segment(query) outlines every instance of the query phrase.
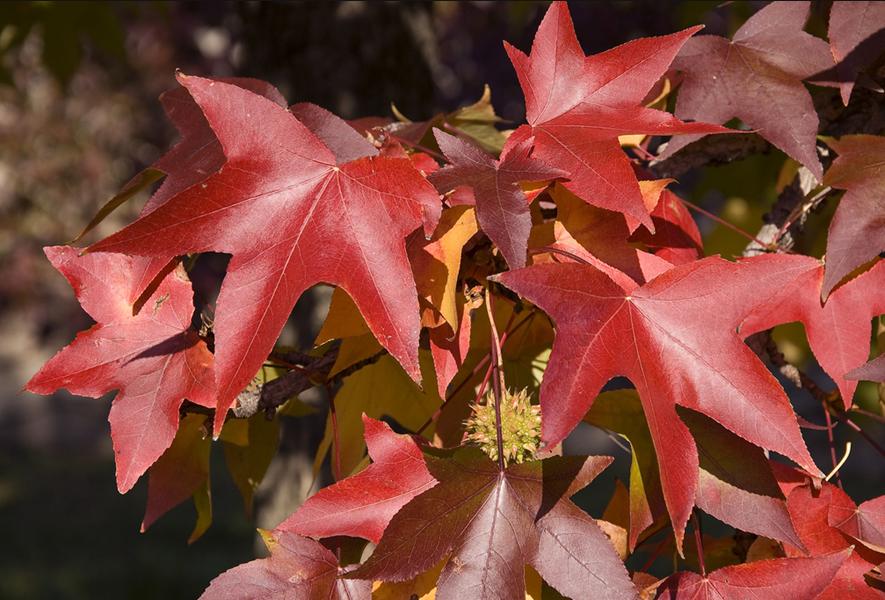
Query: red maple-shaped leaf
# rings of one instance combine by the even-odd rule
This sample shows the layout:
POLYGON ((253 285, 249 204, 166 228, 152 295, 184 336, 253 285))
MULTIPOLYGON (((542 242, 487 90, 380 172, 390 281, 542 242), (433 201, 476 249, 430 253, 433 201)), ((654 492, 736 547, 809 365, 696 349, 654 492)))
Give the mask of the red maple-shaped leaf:
POLYGON ((828 36, 832 55, 836 62, 832 70, 839 88, 843 102, 847 107, 859 72, 879 57, 885 40, 885 3, 878 1, 843 1, 833 3, 830 10, 828 28, 828 36))
POLYGON ((199 600, 370 600, 372 582, 340 578, 348 569, 340 567, 336 555, 317 541, 288 532, 265 533, 263 537, 270 553, 268 558, 255 560, 230 569, 215 578, 201 596, 199 600))
MULTIPOLYGON (((805 166, 820 180, 823 172, 814 147, 819 120, 810 95, 801 81, 834 65, 826 42, 802 31, 809 13, 810 2, 773 2, 749 18, 730 40, 717 36, 699 36, 688 41, 673 62, 673 67, 685 73, 680 87, 675 112, 676 116, 718 123, 737 117, 771 143, 805 166)), ((668 156, 702 136, 687 136, 671 141, 661 157, 668 156)))
POLYGON ((820 297, 826 298, 836 285, 858 267, 885 251, 885 169, 881 168, 885 160, 885 137, 866 135, 850 135, 837 140, 828 140, 828 145, 839 154, 824 178, 824 184, 846 191, 839 203, 829 227, 826 252, 826 271, 820 297))
POLYGON ((279 525, 279 530, 320 538, 340 535, 364 538, 377 544, 390 520, 398 510, 413 498, 436 484, 426 467, 421 450, 411 436, 395 434, 388 425, 363 415, 366 445, 373 463, 361 472, 321 490, 309 499, 294 513, 279 525))
MULTIPOLYGON (((838 600, 849 598, 860 600, 882 599, 882 594, 865 583, 864 575, 885 559, 884 555, 857 542, 855 534, 869 535, 870 527, 859 524, 855 519, 859 507, 838 487, 825 482, 819 492, 815 491, 810 484, 797 486, 787 495, 787 506, 796 531, 808 552, 813 555, 843 551, 853 546, 854 550, 818 597, 818 600, 838 600)), ((785 549, 788 556, 801 556, 806 553, 786 544, 785 549)), ((876 529, 875 535, 881 542, 881 532, 876 529)))
POLYGON ((434 134, 441 149, 451 164, 431 174, 428 178, 440 192, 445 193, 463 185, 472 188, 477 208, 477 220, 481 228, 501 251, 511 268, 525 267, 527 245, 532 224, 528 200, 518 184, 522 181, 538 181, 566 177, 567 173, 531 157, 532 139, 525 139, 514 144, 506 143, 498 161, 477 146, 434 128, 434 134))
POLYGON ((145 255, 215 251, 233 254, 216 306, 215 329, 218 400, 215 425, 217 435, 233 400, 255 374, 273 346, 298 297, 307 287, 323 282, 341 286, 352 297, 375 336, 417 381, 420 377, 417 357, 419 325, 417 296, 405 248, 405 238, 423 223, 431 231, 439 208, 439 195, 407 159, 372 157, 340 163, 334 153, 289 112, 265 98, 238 87, 206 79, 180 76, 181 83, 191 93, 222 145, 226 159, 224 166, 198 185, 186 189, 134 223, 92 247, 90 251, 111 251, 145 255))
POLYGON ((836 383, 846 408, 851 406, 857 383, 845 378, 846 373, 864 363, 869 355, 870 322, 873 317, 885 312, 885 262, 880 262, 871 269, 837 289, 830 295, 825 304, 821 305, 821 287, 824 276, 824 266, 818 259, 800 255, 768 255, 759 259, 770 264, 772 273, 782 269, 787 274, 780 289, 762 299, 740 326, 741 335, 747 336, 783 323, 800 322, 804 325, 810 346, 820 365, 836 383))
MULTIPOLYGON (((167 116, 179 132, 181 139, 167 152, 153 163, 150 168, 143 171, 124 187, 137 186, 149 176, 152 169, 166 174, 162 184, 146 203, 141 214, 149 213, 183 190, 201 182, 222 167, 225 159, 223 149, 199 107, 185 88, 180 86, 161 94, 160 101, 167 116)), ((175 257, 174 252, 161 256, 154 256, 143 264, 143 272, 131 290, 131 299, 134 303, 175 257)), ((286 101, 275 87, 264 81, 248 78, 223 78, 219 81, 240 87, 261 95, 281 106, 286 107, 286 101)), ((103 208, 81 236, 128 197, 122 192, 103 208)))
POLYGON ((439 600, 470 598, 496 598, 521 599, 525 597, 524 564, 531 564, 546 582, 565 595, 574 598, 636 598, 636 592, 612 544, 593 519, 568 500, 611 463, 610 457, 560 457, 509 466, 504 471, 478 451, 460 450, 451 460, 430 460, 427 465, 439 484, 413 499, 394 516, 370 559, 350 576, 401 582, 429 569, 446 559, 436 587, 439 600))
MULTIPOLYGON (((622 213, 653 230, 652 222, 642 198, 635 174, 618 141, 618 135, 637 133, 654 135, 726 133, 726 128, 702 123, 685 123, 668 113, 645 107, 641 104, 648 92, 664 73, 680 48, 699 27, 691 28, 672 35, 634 40, 598 55, 585 56, 577 39, 566 2, 554 2, 541 22, 529 56, 505 42, 505 48, 514 66, 525 97, 528 126, 534 138, 534 155, 548 164, 565 169, 571 176, 565 187, 590 204, 622 213)), ((514 135, 529 135, 518 130, 514 135)))
POLYGON ((179 423, 179 409, 184 399, 209 407, 214 406, 213 355, 191 327, 193 295, 189 279, 180 267, 165 277, 137 314, 133 315, 130 292, 146 260, 115 254, 78 255, 79 251, 73 247, 57 246, 44 249, 53 266, 70 282, 81 305, 98 324, 79 334, 73 342, 48 361, 26 386, 30 392, 49 394, 63 387, 78 395, 98 397, 112 390, 120 390, 112 404, 109 417, 115 454, 117 487, 124 494, 171 444, 179 423))
POLYGON ((705 576, 691 572, 680 572, 670 577, 659 587, 658 600, 760 600, 764 598, 803 599, 815 598, 830 582, 850 553, 846 550, 821 556, 772 559, 725 567, 709 573, 705 576))
POLYGON ((780 385, 734 330, 756 302, 780 286, 784 272, 769 273, 766 263, 751 260, 738 264, 712 257, 670 269, 643 286, 621 287, 594 267, 581 264, 544 264, 496 275, 496 280, 542 308, 556 323, 556 337, 541 389, 542 438, 548 448, 560 442, 584 416, 604 384, 615 376, 627 376, 638 390, 659 461, 664 497, 679 541, 693 505, 697 489, 698 453, 689 431, 675 411, 676 404, 701 412, 755 445, 782 453, 812 472, 819 473, 807 451, 790 403, 780 385))

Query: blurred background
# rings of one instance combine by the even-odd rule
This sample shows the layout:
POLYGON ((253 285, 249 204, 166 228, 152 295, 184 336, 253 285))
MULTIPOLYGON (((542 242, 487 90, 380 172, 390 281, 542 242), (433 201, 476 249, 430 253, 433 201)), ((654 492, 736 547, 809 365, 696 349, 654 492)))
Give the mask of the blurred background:
MULTIPOLYGON (((247 76, 265 79, 278 86, 290 103, 311 100, 347 118, 390 114, 390 104, 415 121, 474 102, 488 82, 497 114, 517 125, 524 117, 522 95, 500 40, 528 50, 546 2, 235 2, 194 1, 177 3, 7 2, 0 4, 0 529, 0 598, 196 598, 214 575, 254 556, 254 526, 271 527, 300 503, 310 482, 310 462, 325 423, 323 413, 284 425, 282 448, 258 494, 256 522, 246 519, 235 487, 224 469, 212 467, 215 523, 204 537, 189 547, 185 542, 195 517, 189 502, 174 510, 145 534, 138 533, 147 492, 144 480, 126 496, 117 495, 107 420, 109 401, 75 397, 63 392, 44 398, 19 391, 40 365, 90 323, 68 286, 43 257, 41 247, 69 242, 122 184, 161 155, 177 138, 156 97, 175 85, 174 70, 206 76, 247 76)), ((648 1, 573 4, 571 10, 585 51, 595 53, 636 37, 668 33, 701 22, 708 33, 729 35, 762 3, 670 2, 648 1)), ((774 187, 785 158, 776 151, 682 179, 680 193, 753 233, 778 192, 774 187)), ((329 290, 319 290, 300 301, 285 338, 307 349, 324 315, 329 290)), ((856 501, 881 492, 865 461, 877 460, 860 441, 843 471, 856 501)), ((699 221, 710 254, 739 255, 747 241, 710 221, 699 221)), ((777 339, 789 359, 802 363, 809 359, 801 326, 780 332, 777 339)), ((569 443, 574 451, 621 452, 586 426, 569 443)), ((133 219, 146 195, 115 212, 88 240, 97 240, 133 219)), ((809 239, 822 241, 831 205, 810 224, 809 239)), ((810 441, 820 465, 829 460, 822 434, 811 432, 810 441)), ((825 387, 830 383, 811 365, 807 366, 825 387)), ((876 390, 865 384, 860 393, 874 398, 876 390)), ((611 492, 611 481, 601 486, 603 501, 611 492)), ((807 417, 820 423, 822 417, 809 407, 807 417)), ((807 398, 796 397, 798 407, 812 406, 807 398)), ((821 253, 820 241, 803 250, 821 253)), ((600 500, 585 498, 592 510, 600 500)), ((621 453, 622 472, 630 461, 621 453)))

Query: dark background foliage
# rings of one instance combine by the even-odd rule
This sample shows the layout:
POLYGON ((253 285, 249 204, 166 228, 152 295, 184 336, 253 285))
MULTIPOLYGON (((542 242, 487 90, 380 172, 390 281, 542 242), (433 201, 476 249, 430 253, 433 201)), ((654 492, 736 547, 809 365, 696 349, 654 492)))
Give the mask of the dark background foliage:
MULTIPOLYGON (((254 526, 243 514, 239 498, 222 465, 212 471, 215 522, 207 535, 189 548, 185 542, 193 520, 193 508, 181 506, 143 535, 138 532, 147 489, 143 482, 125 497, 116 494, 107 420, 108 401, 73 397, 63 392, 45 398, 19 392, 23 384, 47 357, 90 323, 66 285, 42 257, 41 247, 71 240, 97 209, 133 174, 154 160, 176 139, 155 98, 173 85, 175 68, 199 75, 260 77, 277 85, 290 102, 313 101, 347 118, 389 114, 391 101, 411 119, 422 119, 478 99, 484 83, 491 84, 496 111, 515 123, 524 117, 521 92, 500 40, 528 49, 546 2, 401 3, 397 2, 203 2, 176 3, 9 2, 0 4, 0 340, 0 459, 0 598, 195 598, 214 575, 253 556, 254 526)), ((599 52, 635 37, 668 33, 695 23, 706 23, 707 33, 730 34, 757 6, 740 2, 716 9, 717 2, 648 2, 574 3, 572 13, 586 52, 599 52)), ((683 180, 683 190, 695 201, 753 232, 776 193, 774 186, 784 155, 773 153, 683 180)), ((270 528, 302 501, 311 480, 310 462, 324 423, 321 415, 287 423, 282 449, 258 495, 257 525, 270 528)), ((301 300, 285 335, 287 342, 308 346, 325 309, 328 292, 320 289, 301 300)), ((746 241, 710 222, 701 222, 710 253, 738 254, 746 241)), ((865 447, 860 446, 844 469, 856 500, 864 500, 873 475, 863 470, 865 447)), ((587 428, 569 440, 573 451, 616 453, 620 450, 587 428)), ((787 330, 778 340, 794 361, 809 358, 801 329, 787 330)), ((103 224, 94 240, 131 219, 140 204, 136 201, 103 224)), ((612 474, 598 486, 600 497, 583 494, 592 511, 611 492, 612 474)), ((826 464, 822 437, 811 439, 819 464, 826 464)), ((824 230, 826 212, 809 227, 824 230)), ((621 452, 622 472, 629 461, 621 452)))

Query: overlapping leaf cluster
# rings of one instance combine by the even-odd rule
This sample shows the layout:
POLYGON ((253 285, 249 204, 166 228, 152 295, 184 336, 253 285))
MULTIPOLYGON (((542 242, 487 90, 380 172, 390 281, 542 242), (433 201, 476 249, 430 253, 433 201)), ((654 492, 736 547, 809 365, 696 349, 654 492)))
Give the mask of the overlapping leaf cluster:
POLYGON ((847 105, 857 76, 873 61, 866 40, 885 26, 885 13, 874 3, 833 3, 829 43, 804 31, 809 3, 775 2, 756 13, 729 40, 690 29, 663 37, 638 39, 598 55, 583 54, 565 3, 555 2, 542 21, 529 54, 505 44, 525 96, 527 123, 505 132, 486 92, 477 104, 427 121, 344 120, 312 104, 287 105, 273 86, 249 79, 209 79, 179 74, 180 87, 162 96, 163 105, 182 136, 180 142, 116 196, 89 227, 159 176, 166 176, 135 223, 84 249, 53 247, 45 250, 96 324, 48 362, 27 385, 44 394, 60 388, 95 397, 117 389, 110 415, 119 490, 124 493, 148 472, 148 507, 143 527, 192 495, 199 511, 193 540, 212 522, 208 460, 215 437, 247 505, 276 451, 279 418, 309 411, 294 395, 316 384, 334 391, 335 408, 317 455, 318 468, 328 454, 335 479, 265 537, 272 556, 227 571, 210 584, 205 598, 405 598, 434 593, 441 598, 537 598, 553 589, 569 597, 630 598, 773 597, 874 598, 885 550, 882 497, 857 506, 815 465, 784 387, 744 339, 783 323, 801 321, 817 361, 837 386, 823 409, 842 416, 851 409, 858 378, 882 380, 881 358, 868 363, 871 319, 885 313, 885 137, 852 134, 818 144, 818 118, 805 82, 838 87, 847 105), (826 260, 787 252, 774 241, 763 255, 731 261, 704 254, 701 235, 682 200, 653 175, 654 165, 707 135, 732 135, 722 124, 734 117, 799 163, 819 182, 808 198, 844 189, 827 238, 826 260), (541 449, 526 462, 493 461, 464 437, 473 402, 494 402, 496 411, 517 410, 508 391, 526 389, 541 407, 541 449), (612 461, 606 457, 562 456, 562 443, 581 421, 626 439, 632 458, 627 484, 617 486, 603 517, 596 520, 570 500, 612 461), (301 353, 276 344, 297 299, 316 283, 337 287, 316 347, 301 353), (194 318, 195 304, 186 268, 207 251, 231 255, 211 320, 194 318), (711 538, 698 531, 698 509, 756 540, 732 554, 733 538, 711 538), (667 548, 696 562, 699 573, 683 570, 663 579, 645 572, 667 548), (859 36, 846 4, 869 15, 859 36), (661 110, 680 79, 674 115, 661 110), (618 376, 629 380, 631 388, 603 391, 618 376), (769 451, 790 460, 798 469, 769 458, 769 451), (382 416, 411 434, 395 434, 382 416), (674 136, 662 149, 654 136, 674 136))

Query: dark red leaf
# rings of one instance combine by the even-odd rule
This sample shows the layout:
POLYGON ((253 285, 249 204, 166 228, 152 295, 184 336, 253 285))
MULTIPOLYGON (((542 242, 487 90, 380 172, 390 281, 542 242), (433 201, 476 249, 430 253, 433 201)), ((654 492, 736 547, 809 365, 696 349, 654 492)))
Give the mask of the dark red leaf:
POLYGON ((501 251, 511 268, 525 267, 527 244, 532 224, 528 200, 518 184, 522 181, 539 181, 565 177, 566 173, 529 156, 532 148, 532 139, 522 140, 515 144, 506 143, 498 161, 478 147, 459 138, 434 129, 434 134, 441 149, 451 164, 433 173, 429 179, 442 194, 463 185, 472 188, 477 209, 477 220, 480 227, 501 251))
POLYGON ((433 460, 427 464, 439 484, 414 499, 396 514, 371 558, 351 576, 389 581, 407 580, 446 559, 437 586, 437 598, 441 600, 468 598, 525 598, 524 564, 530 564, 553 588, 570 597, 635 598, 636 592, 611 542, 593 520, 570 502, 569 497, 583 487, 612 461, 607 457, 559 457, 510 466, 504 471, 479 452, 459 451, 452 460, 433 460))
POLYGON ((839 155, 827 172, 824 183, 835 188, 846 190, 830 224, 827 241, 826 256, 826 271, 821 292, 823 300, 850 273, 885 250, 885 170, 881 167, 885 159, 885 137, 865 135, 843 136, 840 140, 829 140, 828 144, 839 155))
POLYGON ((829 16, 828 35, 831 52, 837 64, 832 70, 839 88, 844 105, 848 105, 858 73, 879 57, 882 51, 883 35, 885 31, 885 3, 878 1, 860 2, 856 1, 848 2, 832 2, 829 16))
MULTIPOLYGON (((748 19, 730 40, 717 36, 701 36, 688 40, 673 62, 673 67, 685 73, 678 95, 675 113, 680 118, 702 120, 713 123, 723 123, 736 116, 771 143, 805 166, 820 180, 823 174, 815 147, 819 120, 810 95, 801 81, 834 65, 826 42, 802 31, 809 13, 810 2, 772 2, 748 19)), ((668 156, 702 136, 687 136, 671 141, 661 157, 668 156)))

